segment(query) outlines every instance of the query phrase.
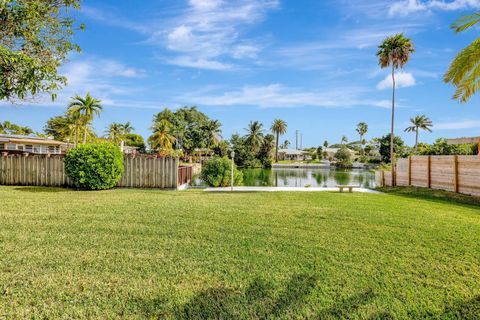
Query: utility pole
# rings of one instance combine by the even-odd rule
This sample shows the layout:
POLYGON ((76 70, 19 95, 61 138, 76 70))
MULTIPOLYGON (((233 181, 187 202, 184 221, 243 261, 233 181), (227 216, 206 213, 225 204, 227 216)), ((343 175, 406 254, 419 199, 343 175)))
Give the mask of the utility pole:
POLYGON ((300 136, 300 149, 303 149, 303 133, 301 133, 300 136))
POLYGON ((294 131, 296 132, 295 143, 295 149, 298 150, 298 138, 299 130, 294 131))

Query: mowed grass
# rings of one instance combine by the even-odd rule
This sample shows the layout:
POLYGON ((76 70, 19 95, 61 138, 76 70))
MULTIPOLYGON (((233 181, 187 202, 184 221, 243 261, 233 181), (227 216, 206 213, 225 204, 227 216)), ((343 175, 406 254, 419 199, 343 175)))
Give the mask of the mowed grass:
POLYGON ((97 192, 80 192, 62 189, 18 187, 0 187, 0 319, 108 318, 237 319, 273 318, 346 319, 480 319, 480 207, 469 204, 450 203, 439 198, 414 198, 411 194, 267 193, 205 193, 201 191, 176 192, 121 189, 97 192))

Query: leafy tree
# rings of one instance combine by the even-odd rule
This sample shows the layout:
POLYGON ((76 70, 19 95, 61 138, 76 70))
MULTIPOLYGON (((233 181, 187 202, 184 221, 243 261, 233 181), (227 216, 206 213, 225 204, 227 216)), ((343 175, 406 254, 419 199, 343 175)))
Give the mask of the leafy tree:
POLYGON ((335 153, 335 156, 334 156, 337 161, 336 165, 343 168, 351 166, 351 154, 348 148, 344 145, 335 153))
POLYGON ((323 144, 324 149, 325 148, 328 148, 329 147, 329 143, 326 139, 323 144))
POLYGON ((85 98, 78 95, 72 98, 72 102, 69 104, 68 109, 70 111, 72 116, 82 120, 84 128, 84 134, 83 143, 85 144, 87 141, 87 135, 88 125, 92 122, 95 115, 99 116, 103 108, 101 105, 101 101, 92 97, 88 92, 85 98))
POLYGON ((26 126, 22 126, 12 123, 9 121, 3 121, 5 122, 0 122, 0 134, 4 134, 23 135, 28 135, 33 133, 33 131, 30 127, 26 126))
POLYGON ((276 137, 271 134, 267 134, 263 139, 257 158, 261 163, 263 167, 267 167, 265 168, 271 167, 271 161, 275 144, 276 139, 274 138, 276 137))
POLYGON ((228 157, 229 155, 230 146, 228 142, 229 141, 224 140, 220 140, 213 149, 215 155, 222 157, 228 157))
POLYGON ((74 119, 65 114, 61 116, 56 116, 49 119, 44 127, 44 131, 47 135, 51 136, 55 139, 61 141, 74 141, 75 136, 77 127, 74 119))
POLYGON ((253 152, 257 152, 263 142, 264 137, 263 130, 263 125, 258 121, 251 121, 248 126, 249 127, 245 129, 247 132, 246 141, 245 141, 247 145, 252 151, 253 152))
POLYGON ((278 158, 279 140, 280 136, 285 134, 287 130, 287 123, 283 120, 279 119, 275 119, 271 127, 271 131, 275 134, 276 138, 275 139, 275 162, 278 162, 278 158))
POLYGON ((382 69, 384 68, 391 67, 392 87, 392 105, 391 128, 390 136, 391 140, 390 144, 391 148, 389 153, 391 157, 390 161, 392 170, 391 181, 392 186, 395 185, 394 162, 394 154, 395 156, 394 147, 395 143, 394 142, 395 106, 395 91, 396 87, 395 76, 395 70, 402 67, 409 61, 410 55, 415 51, 411 40, 402 34, 397 34, 386 38, 379 46, 379 49, 376 54, 379 60, 379 64, 382 69))
POLYGON ((473 155, 477 154, 477 144, 464 144, 454 145, 448 144, 446 139, 437 139, 434 144, 431 145, 420 143, 418 147, 418 153, 421 155, 473 155))
POLYGON ((365 143, 364 136, 368 131, 368 127, 367 123, 363 122, 361 122, 357 124, 357 126, 356 130, 360 137, 360 143, 362 147, 361 150, 361 154, 363 157, 364 153, 364 145, 365 143))
POLYGON ((159 149, 160 152, 168 153, 172 151, 172 146, 176 139, 171 133, 172 129, 172 124, 165 119, 163 119, 158 122, 154 124, 154 133, 149 139, 149 143, 153 149, 159 149))
POLYGON ((125 145, 137 148, 139 152, 144 153, 146 149, 146 147, 144 139, 141 135, 133 133, 126 133, 124 137, 125 145))
MULTIPOLYGON (((467 102, 473 94, 477 92, 480 85, 480 80, 479 76, 480 72, 480 38, 477 38, 469 45, 458 53, 457 55, 451 63, 444 77, 444 81, 455 86, 456 88, 453 98, 462 102, 467 102)), ((478 12, 471 15, 464 16, 458 19, 451 27, 457 34, 477 25, 480 21, 480 13, 478 12)))
POLYGON ((323 158, 324 153, 323 152, 323 148, 322 146, 318 146, 316 149, 316 156, 319 160, 323 158))
MULTIPOLYGON (((80 51, 79 46, 71 42, 76 28, 71 9, 78 9, 80 0, 2 0, 0 4, 0 100, 23 99, 30 95, 34 96, 41 92, 49 93, 55 98, 55 91, 65 85, 67 79, 57 73, 59 68, 65 61, 70 51, 80 51)), ((80 29, 85 28, 81 24, 80 29)))
MULTIPOLYGON (((391 142, 391 138, 390 134, 388 134, 379 139, 379 152, 384 163, 388 163, 389 162, 391 158, 391 154, 390 153, 392 149, 390 144, 391 142)), ((394 144, 393 148, 394 152, 399 154, 400 155, 404 155, 406 154, 406 150, 404 145, 404 141, 399 137, 395 136, 394 140, 394 144)))
POLYGON ((418 148, 419 136, 419 130, 421 129, 430 132, 432 132, 431 127, 433 126, 432 122, 427 116, 423 115, 419 115, 415 117, 410 119, 412 126, 407 127, 404 131, 407 132, 415 132, 416 136, 415 141, 415 146, 414 148, 416 152, 418 148))

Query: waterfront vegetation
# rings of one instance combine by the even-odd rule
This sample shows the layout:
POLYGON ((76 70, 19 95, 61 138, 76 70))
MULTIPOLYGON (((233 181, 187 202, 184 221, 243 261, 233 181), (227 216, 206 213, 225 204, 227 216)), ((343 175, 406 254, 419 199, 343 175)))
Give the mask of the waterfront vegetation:
POLYGON ((402 192, 394 189, 388 194, 288 193, 205 193, 200 191, 174 192, 126 189, 91 192, 77 192, 65 189, 30 187, 0 187, 0 196, 8 205, 0 208, 0 270, 0 318, 175 318, 180 319, 229 318, 403 319, 408 318, 475 319, 480 311, 480 239, 479 207, 443 197, 430 196, 430 191, 402 192))

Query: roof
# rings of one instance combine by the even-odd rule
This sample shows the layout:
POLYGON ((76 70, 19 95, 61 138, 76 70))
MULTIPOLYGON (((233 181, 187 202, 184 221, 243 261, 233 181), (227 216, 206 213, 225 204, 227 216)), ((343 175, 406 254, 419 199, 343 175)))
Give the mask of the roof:
MULTIPOLYGON (((334 153, 338 152, 341 148, 324 148, 323 151, 330 152, 330 153, 334 153)), ((345 148, 351 153, 355 153, 354 151, 348 148, 345 148)))
POLYGON ((49 138, 44 138, 36 136, 13 135, 4 134, 0 134, 0 142, 20 143, 23 144, 27 143, 32 144, 53 145, 59 146, 62 145, 67 145, 67 143, 59 141, 54 140, 49 138))
POLYGON ((464 137, 460 138, 446 139, 447 143, 450 144, 454 145, 456 144, 475 143, 479 143, 480 141, 480 137, 476 136, 478 137, 464 137))
POLYGON ((283 153, 291 155, 299 155, 308 154, 308 152, 306 151, 294 149, 279 149, 278 151, 279 153, 283 153))

